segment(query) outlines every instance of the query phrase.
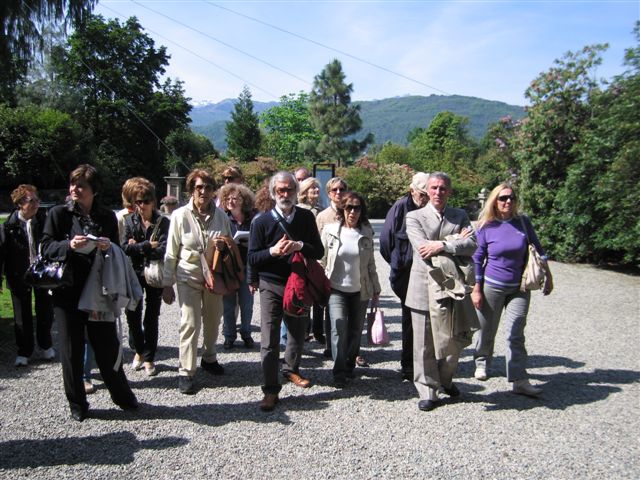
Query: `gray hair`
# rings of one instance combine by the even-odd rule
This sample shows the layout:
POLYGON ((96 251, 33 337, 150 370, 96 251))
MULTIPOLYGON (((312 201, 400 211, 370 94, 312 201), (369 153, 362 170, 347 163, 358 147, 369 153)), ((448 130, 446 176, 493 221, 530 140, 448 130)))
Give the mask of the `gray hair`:
POLYGON ((277 182, 287 182, 295 187, 295 194, 294 198, 297 199, 297 195, 299 191, 299 185, 292 173, 285 171, 279 171, 270 178, 269 185, 269 192, 272 199, 276 201, 275 186, 277 182))
POLYGON ((336 183, 340 183, 344 186, 346 190, 348 190, 348 186, 346 181, 342 178, 337 176, 328 180, 325 186, 325 187, 327 194, 328 194, 336 183))
POLYGON ((452 181, 450 176, 447 174, 443 172, 436 171, 429 174, 429 180, 434 179, 439 179, 444 181, 447 187, 447 188, 451 189, 452 185, 452 181))

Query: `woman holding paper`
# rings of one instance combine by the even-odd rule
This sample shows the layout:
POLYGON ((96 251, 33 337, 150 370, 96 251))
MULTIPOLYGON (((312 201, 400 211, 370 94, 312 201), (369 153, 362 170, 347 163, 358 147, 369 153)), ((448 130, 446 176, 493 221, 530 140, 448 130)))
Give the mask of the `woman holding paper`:
POLYGON ((119 237, 116 217, 113 212, 99 205, 96 197, 100 189, 100 182, 97 170, 92 165, 82 164, 70 173, 69 200, 66 204, 53 207, 48 214, 43 233, 41 246, 44 257, 53 261, 66 261, 67 267, 72 269, 74 282, 72 286, 53 290, 52 301, 59 334, 59 344, 65 393, 70 405, 72 419, 83 421, 89 411, 83 379, 83 369, 85 350, 85 328, 103 380, 114 402, 124 410, 138 408, 138 402, 130 388, 122 367, 122 363, 118 361, 120 345, 115 322, 90 320, 88 312, 79 310, 78 305, 82 291, 90 272, 94 257, 109 249, 112 243, 118 244, 119 237))
POLYGON ((203 352, 201 362, 202 369, 214 375, 224 375, 224 370, 217 360, 216 344, 222 309, 222 296, 209 291, 205 283, 211 275, 210 268, 215 248, 222 249, 227 247, 220 236, 232 236, 228 216, 213 203, 215 187, 213 178, 208 171, 201 169, 194 169, 187 175, 186 186, 191 195, 188 204, 176 210, 172 213, 164 263, 164 285, 163 297, 166 303, 172 303, 175 297, 172 285, 177 284, 178 299, 181 311, 179 353, 179 391, 184 394, 195 394, 194 379, 197 367, 197 357, 198 341, 201 327, 203 331, 203 352))
POLYGON ((224 296, 223 302, 224 308, 223 319, 224 348, 229 349, 233 348, 237 333, 236 320, 238 306, 240 311, 240 335, 246 348, 253 348, 255 343, 251 336, 251 322, 253 310, 253 297, 249 289, 246 267, 247 263, 248 237, 251 222, 256 212, 254 205, 254 195, 246 186, 233 183, 228 183, 219 190, 220 207, 226 211, 230 224, 232 233, 237 245, 245 267, 245 277, 237 291, 224 296))

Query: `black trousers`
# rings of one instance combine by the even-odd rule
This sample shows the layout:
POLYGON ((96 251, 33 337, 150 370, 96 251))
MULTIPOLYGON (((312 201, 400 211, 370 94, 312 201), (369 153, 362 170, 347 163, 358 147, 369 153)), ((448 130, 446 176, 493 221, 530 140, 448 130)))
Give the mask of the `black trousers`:
POLYGON ((117 335, 115 322, 103 322, 89 321, 87 313, 72 308, 54 307, 54 313, 58 322, 60 355, 65 393, 72 412, 86 413, 88 406, 83 380, 83 369, 85 349, 85 328, 87 333, 88 340, 94 350, 96 362, 104 382, 114 403, 123 408, 135 405, 137 401, 128 383, 121 363, 115 371, 114 368, 119 352, 119 341, 117 335))
POLYGON ((29 357, 33 354, 34 348, 34 331, 32 308, 32 291, 35 298, 36 326, 36 338, 38 346, 44 351, 52 346, 51 329, 54 317, 51 298, 45 289, 29 289, 18 291, 11 291, 11 295, 14 314, 15 324, 14 329, 18 356, 29 357))
POLYGON ((406 297, 410 275, 408 269, 401 274, 396 273, 391 283, 392 289, 399 298, 401 302, 402 316, 402 341, 401 364, 401 369, 403 373, 408 373, 413 372, 413 330, 411 314, 410 310, 405 305, 406 297))
POLYGON ((148 286, 144 278, 139 276, 138 279, 144 291, 144 300, 145 306, 143 319, 143 300, 139 302, 135 311, 126 310, 126 316, 129 328, 129 346, 141 357, 144 362, 153 362, 155 357, 158 343, 158 324, 161 305, 162 293, 162 288, 156 288, 148 286))

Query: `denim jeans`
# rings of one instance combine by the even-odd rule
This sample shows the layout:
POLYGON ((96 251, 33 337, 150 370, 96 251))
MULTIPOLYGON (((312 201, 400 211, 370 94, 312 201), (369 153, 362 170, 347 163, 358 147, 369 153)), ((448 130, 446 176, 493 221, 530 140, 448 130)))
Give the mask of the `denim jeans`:
POLYGON ((524 331, 530 302, 530 291, 521 292, 518 287, 501 287, 485 284, 483 288, 483 301, 482 308, 477 312, 481 328, 476 334, 474 355, 476 367, 490 368, 493 355, 495 338, 499 325, 503 308, 505 313, 504 320, 508 330, 506 360, 507 381, 511 382, 527 378, 526 370, 527 356, 524 331))
POLYGON ((361 300, 361 292, 347 293, 332 289, 328 305, 331 324, 331 349, 334 362, 333 373, 334 379, 344 380, 345 376, 353 372, 357 355, 360 348, 361 339, 368 300, 361 300))
POLYGON ((241 282, 240 287, 236 292, 223 296, 223 334, 226 340, 235 340, 237 335, 236 322, 236 307, 239 306, 240 314, 240 335, 243 339, 251 337, 251 324, 253 309, 254 299, 249 289, 246 276, 245 279, 241 282))

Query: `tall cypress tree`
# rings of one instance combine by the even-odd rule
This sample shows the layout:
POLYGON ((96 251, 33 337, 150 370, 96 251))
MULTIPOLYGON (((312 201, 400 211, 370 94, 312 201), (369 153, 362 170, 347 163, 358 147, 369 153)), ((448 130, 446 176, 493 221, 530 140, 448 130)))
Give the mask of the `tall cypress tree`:
POLYGON ((246 85, 238 98, 231 115, 232 120, 226 124, 226 136, 228 148, 228 154, 243 162, 254 161, 260 152, 261 144, 261 136, 258 115, 254 112, 250 89, 246 85))
POLYGON ((345 83, 345 75, 340 61, 335 59, 330 64, 326 65, 320 74, 315 77, 312 91, 310 97, 309 107, 312 123, 315 128, 322 136, 316 148, 318 154, 321 158, 332 161, 337 159, 338 165, 359 153, 374 139, 371 133, 362 141, 346 138, 360 131, 362 123, 359 113, 359 106, 351 104, 351 95, 354 85, 345 83))

